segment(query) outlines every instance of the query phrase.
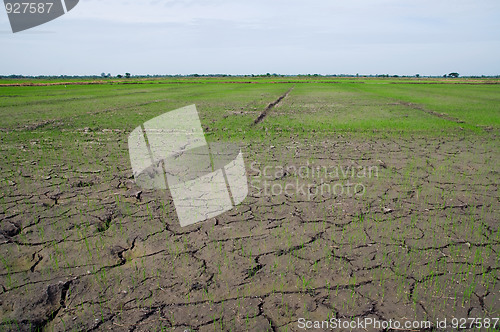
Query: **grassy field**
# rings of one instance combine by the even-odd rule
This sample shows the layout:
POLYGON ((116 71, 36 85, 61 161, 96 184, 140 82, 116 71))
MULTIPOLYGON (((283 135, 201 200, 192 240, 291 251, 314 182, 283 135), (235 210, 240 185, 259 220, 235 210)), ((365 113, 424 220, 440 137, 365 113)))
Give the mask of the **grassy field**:
MULTIPOLYGON (((89 85, 69 84, 34 86, 9 86, 20 82, 0 80, 0 223, 0 331, 300 331, 299 319, 310 321, 371 319, 403 322, 447 320, 449 330, 471 327, 456 319, 481 318, 484 330, 497 331, 500 326, 500 231, 499 227, 500 87, 497 80, 415 79, 249 78, 124 80, 89 85), (208 142, 230 141, 239 145, 244 154, 250 188, 248 198, 234 210, 200 224, 181 228, 167 191, 142 190, 134 183, 126 140, 133 129, 158 115, 196 103, 208 142), (282 96, 286 96, 275 107, 265 108, 282 96), (265 112, 261 122, 254 123, 265 112)), ((20 85, 45 83, 28 79, 20 85)), ((366 327, 369 332, 383 328, 366 327)))

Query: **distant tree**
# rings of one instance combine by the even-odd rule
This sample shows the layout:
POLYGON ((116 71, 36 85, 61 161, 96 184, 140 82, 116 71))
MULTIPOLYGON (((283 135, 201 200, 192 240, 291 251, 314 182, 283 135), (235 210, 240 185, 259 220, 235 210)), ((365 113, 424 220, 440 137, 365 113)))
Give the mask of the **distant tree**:
POLYGON ((416 74, 415 77, 418 78, 420 77, 420 74, 416 74))
POLYGON ((267 73, 266 76, 271 76, 271 74, 269 73, 267 73))
POLYGON ((459 73, 453 72, 449 74, 448 77, 457 78, 459 77, 459 73))
POLYGON ((121 78, 119 79, 123 78, 123 75, 119 74, 118 76, 117 74, 117 78, 121 78))
POLYGON ((129 73, 125 73, 125 77, 128 78, 132 77, 131 76, 131 74, 129 73))
POLYGON ((101 74, 101 77, 105 78, 106 76, 106 75, 103 71, 101 74))
POLYGON ((111 73, 109 73, 105 76, 108 78, 110 78, 111 77, 111 73))

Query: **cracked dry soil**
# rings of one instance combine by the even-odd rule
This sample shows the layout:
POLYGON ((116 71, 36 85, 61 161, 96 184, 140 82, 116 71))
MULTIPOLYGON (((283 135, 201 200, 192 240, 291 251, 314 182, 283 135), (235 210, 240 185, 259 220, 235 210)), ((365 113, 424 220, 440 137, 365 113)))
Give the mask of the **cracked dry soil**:
POLYGON ((186 228, 179 228, 171 201, 165 192, 139 190, 132 180, 126 152, 116 162, 106 157, 110 151, 126 151, 126 135, 119 132, 108 132, 86 141, 98 140, 95 168, 81 168, 70 160, 61 159, 59 164, 40 166, 29 151, 6 167, 2 167, 2 175, 13 179, 13 184, 2 187, 0 298, 0 330, 9 331, 187 331, 297 331, 297 318, 312 319, 372 317, 389 320, 431 320, 456 317, 499 317, 499 284, 498 173, 495 146, 475 138, 435 139, 412 138, 358 139, 346 136, 248 141, 243 145, 250 184, 249 197, 237 208, 214 219, 186 228), (312 188, 326 182, 343 181, 320 176, 305 178, 289 173, 275 174, 275 169, 290 166, 379 166, 378 177, 350 179, 366 186, 365 196, 319 194, 313 197, 294 192, 274 196, 265 193, 257 183, 263 179, 276 186, 300 181, 312 188), (258 174, 269 164, 268 174, 258 174))

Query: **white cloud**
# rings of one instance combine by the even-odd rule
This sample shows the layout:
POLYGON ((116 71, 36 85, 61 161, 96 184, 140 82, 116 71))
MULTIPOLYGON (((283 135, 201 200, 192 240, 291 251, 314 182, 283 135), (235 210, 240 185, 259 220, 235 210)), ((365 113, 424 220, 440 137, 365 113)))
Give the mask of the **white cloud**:
POLYGON ((221 20, 237 22, 253 22, 257 19, 269 17, 269 4, 260 4, 252 1, 204 0, 193 0, 189 1, 169 0, 144 2, 134 1, 106 0, 87 0, 80 3, 78 10, 75 14, 75 18, 84 19, 94 19, 125 23, 145 23, 149 24, 164 23, 178 23, 193 24, 200 20, 221 20))

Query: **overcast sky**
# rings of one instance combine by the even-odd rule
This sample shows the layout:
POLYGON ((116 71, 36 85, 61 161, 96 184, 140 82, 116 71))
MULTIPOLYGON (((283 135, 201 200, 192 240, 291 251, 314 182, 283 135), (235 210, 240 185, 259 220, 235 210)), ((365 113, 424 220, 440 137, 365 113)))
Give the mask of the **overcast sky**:
POLYGON ((0 74, 47 75, 79 75, 109 73, 115 75, 127 72, 134 74, 182 74, 201 73, 249 74, 268 73, 297 74, 302 73, 339 74, 343 73, 356 74, 440 75, 456 71, 463 75, 500 75, 500 0, 226 0, 134 0, 80 0, 79 4, 66 15, 44 25, 16 34, 11 32, 5 9, 0 8, 0 74))

